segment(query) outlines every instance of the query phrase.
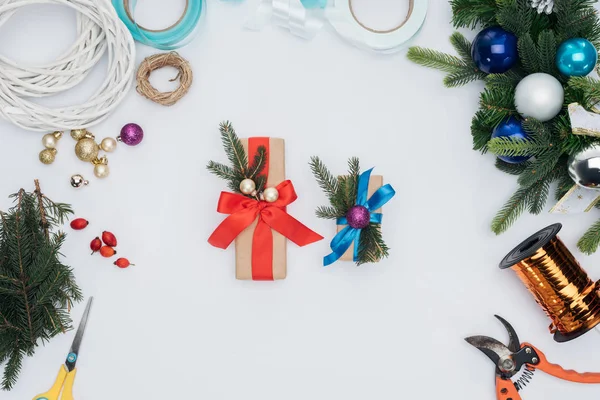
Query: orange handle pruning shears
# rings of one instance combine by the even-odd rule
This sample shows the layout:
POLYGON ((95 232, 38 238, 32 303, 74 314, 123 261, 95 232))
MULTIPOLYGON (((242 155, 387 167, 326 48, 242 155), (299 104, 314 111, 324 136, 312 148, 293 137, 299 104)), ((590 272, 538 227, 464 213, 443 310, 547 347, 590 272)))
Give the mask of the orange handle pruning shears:
POLYGON ((557 378, 577 383, 594 384, 600 384, 600 373, 580 373, 573 370, 566 370, 559 365, 550 363, 541 351, 529 343, 520 343, 515 330, 506 320, 496 315, 496 316, 508 331, 510 339, 508 347, 495 339, 485 336, 474 336, 464 339, 470 344, 482 351, 496 364, 496 390, 497 400, 522 400, 518 392, 531 380, 534 370, 538 369, 557 378), (514 383, 511 378, 517 374, 525 366, 524 375, 514 383))

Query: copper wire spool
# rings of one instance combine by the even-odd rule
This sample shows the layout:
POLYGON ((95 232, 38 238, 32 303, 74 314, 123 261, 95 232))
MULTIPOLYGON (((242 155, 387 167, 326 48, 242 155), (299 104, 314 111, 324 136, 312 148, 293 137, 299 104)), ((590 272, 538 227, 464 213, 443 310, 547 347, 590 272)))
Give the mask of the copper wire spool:
POLYGON ((501 269, 510 268, 514 270, 552 321, 550 332, 554 334, 554 339, 558 342, 564 342, 577 338, 595 327, 600 321, 600 294, 598 290, 598 283, 591 280, 572 254, 556 234, 562 229, 562 224, 553 224, 529 237, 507 255, 500 264, 501 269))

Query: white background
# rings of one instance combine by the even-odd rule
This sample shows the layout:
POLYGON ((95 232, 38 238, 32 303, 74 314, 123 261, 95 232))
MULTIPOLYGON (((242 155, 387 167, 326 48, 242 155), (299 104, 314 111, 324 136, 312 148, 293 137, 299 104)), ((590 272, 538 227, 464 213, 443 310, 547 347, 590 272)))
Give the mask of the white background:
MULTIPOLYGON (((109 157, 112 174, 105 182, 94 179, 91 167, 75 159, 72 140, 68 135, 61 140, 56 163, 48 167, 37 162, 41 136, 0 122, 0 208, 10 206, 7 196, 22 187, 32 191, 34 178, 39 178, 48 197, 73 204, 77 215, 92 221, 85 231, 70 233, 63 250, 86 296, 96 296, 82 350, 75 390, 75 399, 245 399, 249 400, 480 399, 495 399, 492 362, 462 340, 468 335, 486 334, 507 342, 506 333, 492 315, 498 312, 512 323, 522 338, 543 349, 550 360, 582 371, 600 371, 600 336, 593 332, 567 344, 556 344, 546 328, 550 322, 512 271, 500 271, 497 266, 505 253, 535 231, 558 220, 565 225, 561 235, 594 280, 600 276, 599 255, 588 257, 576 252, 576 240, 600 215, 557 216, 546 214, 522 217, 508 232, 498 237, 489 231, 490 220, 516 187, 515 179, 494 169, 492 156, 473 152, 469 128, 482 86, 478 82, 459 89, 444 89, 441 73, 416 66, 405 59, 405 52, 383 57, 350 47, 327 27, 313 41, 304 41, 274 27, 257 34, 241 29, 253 3, 227 4, 212 0, 199 38, 179 52, 191 62, 195 78, 190 93, 173 108, 161 107, 143 98, 133 90, 112 116, 93 130, 97 137, 116 136, 123 123, 138 122, 146 131, 145 141, 135 149, 122 146, 109 157), (225 251, 208 246, 206 239, 223 218, 214 208, 225 183, 205 172, 207 160, 226 161, 218 135, 218 122, 230 119, 241 136, 268 135, 286 138, 287 173, 299 192, 299 200, 288 208, 290 213, 327 238, 313 246, 288 248, 289 278, 278 282, 235 281, 233 247, 225 251), (359 156, 365 169, 374 165, 398 193, 384 210, 384 235, 393 251, 389 260, 357 268, 351 263, 337 263, 326 269, 320 266, 336 227, 313 216, 315 207, 327 203, 306 165, 311 155, 319 155, 335 173, 344 173, 347 157, 359 156), (89 255, 88 242, 107 228, 119 238, 118 252, 138 265, 121 271, 108 260, 89 255), (69 176, 80 172, 93 182, 78 192, 69 186, 69 176)), ((0 54, 31 64, 52 60, 75 38, 75 13, 59 6, 37 6, 25 9, 0 30, 0 54)), ((29 399, 49 388, 75 334, 71 332, 52 340, 24 362, 20 380, 12 392, 0 392, 0 399, 29 399)), ((432 0, 427 21, 415 44, 450 51, 451 11, 446 1, 432 0)), ((563 382, 540 373, 522 395, 527 400, 599 395, 600 388, 563 382)), ((355 0, 365 21, 384 27, 399 21, 408 1, 355 0)), ((176 20, 184 2, 139 1, 140 20, 151 28, 163 27, 176 20)), ((103 63, 80 89, 46 101, 46 105, 69 104, 85 99, 104 77, 103 63)), ((174 72, 166 70, 153 76, 162 88, 174 72)), ((137 62, 157 51, 138 44, 137 62)), ((77 324, 84 309, 83 302, 72 311, 77 324)))

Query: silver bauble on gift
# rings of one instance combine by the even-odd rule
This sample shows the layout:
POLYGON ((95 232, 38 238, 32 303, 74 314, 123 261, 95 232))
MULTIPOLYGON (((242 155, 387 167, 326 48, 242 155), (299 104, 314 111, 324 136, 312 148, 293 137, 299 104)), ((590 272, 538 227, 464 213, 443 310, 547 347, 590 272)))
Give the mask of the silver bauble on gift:
POLYGON ((570 176, 577 185, 587 188, 594 189, 600 189, 600 145, 595 145, 571 156, 568 161, 568 172, 570 176))
POLYGON ((517 111, 524 117, 531 117, 539 121, 544 122, 552 119, 561 111, 564 99, 564 90, 562 85, 556 78, 551 75, 543 73, 535 73, 527 76, 520 81, 515 90, 514 100, 517 111))

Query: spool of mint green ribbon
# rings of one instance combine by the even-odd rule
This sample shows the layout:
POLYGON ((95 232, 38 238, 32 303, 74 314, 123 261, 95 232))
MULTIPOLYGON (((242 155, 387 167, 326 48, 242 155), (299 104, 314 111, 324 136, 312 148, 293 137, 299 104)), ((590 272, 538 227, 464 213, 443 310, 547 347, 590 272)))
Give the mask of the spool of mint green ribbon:
POLYGON ((182 47, 190 42, 195 36, 198 30, 200 21, 205 13, 205 0, 186 0, 186 5, 184 13, 181 17, 175 24, 168 28, 160 30, 147 29, 136 23, 134 17, 137 0, 112 0, 112 3, 118 15, 129 30, 135 40, 142 43, 161 50, 173 50, 182 47))

